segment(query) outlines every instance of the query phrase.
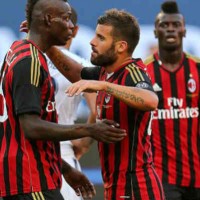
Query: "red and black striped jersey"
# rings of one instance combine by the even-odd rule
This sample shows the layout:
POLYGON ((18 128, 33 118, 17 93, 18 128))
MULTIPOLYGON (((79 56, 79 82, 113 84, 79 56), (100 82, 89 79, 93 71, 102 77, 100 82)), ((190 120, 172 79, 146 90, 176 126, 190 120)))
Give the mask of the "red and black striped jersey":
MULTIPOLYGON (((158 177, 152 166, 152 156, 150 140, 151 134, 151 112, 144 112, 128 106, 128 105, 104 91, 98 91, 97 100, 97 114, 98 119, 108 119, 113 120, 120 124, 120 128, 126 129, 127 137, 120 142, 112 144, 108 144, 100 142, 98 144, 101 165, 105 191, 105 199, 120 199, 125 198, 141 200, 139 199, 159 200, 163 199, 162 194, 162 187, 158 177)), ((92 79, 92 77, 98 77, 97 75, 99 72, 99 80, 103 81, 107 81, 115 84, 132 87, 137 87, 153 91, 152 84, 145 71, 145 67, 141 60, 134 59, 127 62, 117 69, 110 77, 106 72, 105 68, 101 67, 96 67, 96 70, 91 68, 87 69, 83 68, 82 74, 82 78, 92 79)), ((136 99, 133 95, 133 101, 136 99)))
POLYGON ((163 182, 177 185, 179 186, 200 187, 200 118, 199 114, 200 102, 200 59, 195 58, 188 54, 183 53, 182 59, 179 66, 176 70, 172 71, 167 70, 160 60, 157 53, 148 58, 145 63, 147 64, 148 72, 151 77, 154 89, 157 93, 159 98, 159 103, 158 108, 154 114, 154 118, 152 122, 152 136, 154 161, 157 171, 163 182))
POLYGON ((48 70, 45 58, 41 51, 31 41, 21 40, 13 43, 6 56, 2 71, 1 92, 0 96, 3 100, 1 102, 1 114, 0 118, 3 131, 1 131, 0 142, 0 196, 6 196, 24 193, 43 191, 51 189, 59 188, 61 183, 61 163, 59 143, 50 141, 32 141, 25 138, 24 134, 19 122, 19 115, 27 113, 33 114, 31 113, 37 114, 44 120, 52 122, 57 122, 57 116, 55 108, 54 91, 53 85, 48 70))

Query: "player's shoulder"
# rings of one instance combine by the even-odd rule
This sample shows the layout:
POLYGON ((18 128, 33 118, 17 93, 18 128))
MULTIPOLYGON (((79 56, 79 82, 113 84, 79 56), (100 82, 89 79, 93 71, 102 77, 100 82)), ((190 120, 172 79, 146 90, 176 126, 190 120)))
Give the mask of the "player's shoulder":
POLYGON ((145 65, 149 65, 151 63, 155 61, 155 58, 153 54, 151 55, 150 55, 146 58, 144 59, 144 63, 145 65))
POLYGON ((189 59, 190 59, 197 63, 200 63, 200 57, 195 56, 189 53, 185 53, 186 58, 189 59))
POLYGON ((146 66, 145 66, 143 62, 140 58, 136 59, 138 58, 134 59, 132 59, 132 61, 126 65, 125 69, 129 69, 127 70, 132 69, 136 68, 134 69, 140 69, 144 70, 146 66))
POLYGON ((147 67, 144 63, 142 59, 138 58, 134 59, 133 59, 131 63, 127 64, 125 68, 128 72, 129 70, 129 74, 132 76, 133 75, 136 77, 141 77, 145 74, 147 74, 147 67))

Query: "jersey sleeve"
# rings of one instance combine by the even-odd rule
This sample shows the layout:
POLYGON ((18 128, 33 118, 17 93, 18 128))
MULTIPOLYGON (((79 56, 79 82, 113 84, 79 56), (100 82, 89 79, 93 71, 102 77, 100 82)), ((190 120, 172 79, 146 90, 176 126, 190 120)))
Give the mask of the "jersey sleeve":
POLYGON ((96 66, 94 67, 84 67, 81 72, 81 75, 82 79, 93 80, 99 80, 100 73, 101 69, 101 67, 96 66))
POLYGON ((151 81, 148 75, 144 70, 139 68, 139 67, 136 66, 134 67, 127 68, 127 69, 129 72, 126 78, 126 86, 131 86, 140 88, 145 89, 152 91, 154 91, 152 85, 151 81))
POLYGON ((31 57, 22 60, 15 65, 13 69, 13 83, 12 81, 13 96, 14 106, 16 114, 18 115, 26 113, 33 113, 40 114, 41 108, 41 86, 40 88, 42 74, 41 72, 40 63, 38 62, 34 62, 31 57))

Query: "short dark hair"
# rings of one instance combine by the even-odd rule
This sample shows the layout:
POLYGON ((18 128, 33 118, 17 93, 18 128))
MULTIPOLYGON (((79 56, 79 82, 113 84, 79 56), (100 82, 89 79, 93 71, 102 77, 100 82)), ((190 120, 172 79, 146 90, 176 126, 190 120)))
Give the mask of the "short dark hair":
POLYGON ((30 25, 32 21, 32 12, 35 5, 39 0, 28 0, 26 6, 26 18, 28 25, 28 30, 30 27, 30 25))
POLYGON ((128 52, 132 54, 139 41, 140 35, 140 30, 139 25, 136 18, 131 14, 123 10, 111 9, 109 10, 107 10, 104 15, 100 16, 97 21, 97 24, 108 25, 112 26, 113 28, 112 34, 115 41, 124 40, 128 43, 128 52))
MULTIPOLYGON (((28 24, 28 28, 29 30, 32 20, 32 15, 35 5, 41 0, 27 0, 26 9, 26 19, 28 24)), ((61 1, 67 2, 67 0, 63 0, 61 1)), ((48 3, 48 0, 47 1, 48 3)))
POLYGON ((167 1, 161 4, 161 12, 163 12, 167 14, 176 14, 180 13, 179 10, 178 6, 176 2, 177 1, 167 1))
POLYGON ((156 25, 159 19, 159 16, 162 14, 180 14, 182 15, 179 10, 177 2, 172 0, 168 0, 170 1, 166 1, 161 4, 161 9, 159 13, 157 15, 155 21, 155 25, 156 25))

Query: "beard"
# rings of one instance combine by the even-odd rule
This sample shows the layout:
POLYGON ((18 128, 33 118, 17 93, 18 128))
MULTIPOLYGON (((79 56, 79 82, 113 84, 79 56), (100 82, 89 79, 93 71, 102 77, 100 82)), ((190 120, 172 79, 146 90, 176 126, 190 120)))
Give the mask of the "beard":
POLYGON ((102 66, 106 68, 108 66, 112 65, 116 61, 118 57, 116 53, 115 52, 115 46, 113 43, 112 45, 108 50, 101 54, 97 54, 97 56, 95 57, 91 57, 91 63, 94 65, 98 66, 102 66))

